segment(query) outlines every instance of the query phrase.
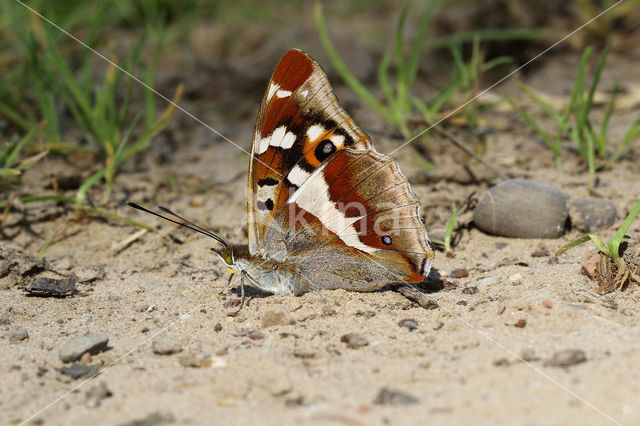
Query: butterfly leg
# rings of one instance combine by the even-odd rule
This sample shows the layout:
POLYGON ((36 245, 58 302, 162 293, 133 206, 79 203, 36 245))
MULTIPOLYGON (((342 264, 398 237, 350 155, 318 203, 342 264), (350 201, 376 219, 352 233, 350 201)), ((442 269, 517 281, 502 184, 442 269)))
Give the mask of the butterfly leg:
MULTIPOLYGON (((245 271, 241 271, 240 274, 240 283, 241 295, 239 307, 236 310, 227 312, 227 316, 234 316, 238 314, 242 309, 244 305, 245 300, 245 296, 244 281, 246 273, 245 271)), ((233 277, 233 275, 232 274, 228 282, 227 287, 231 282, 231 277, 233 277)))
POLYGON ((223 288, 223 289, 219 291, 219 295, 224 293, 229 287, 231 284, 232 278, 233 280, 234 275, 232 272, 229 276, 227 283, 223 288))

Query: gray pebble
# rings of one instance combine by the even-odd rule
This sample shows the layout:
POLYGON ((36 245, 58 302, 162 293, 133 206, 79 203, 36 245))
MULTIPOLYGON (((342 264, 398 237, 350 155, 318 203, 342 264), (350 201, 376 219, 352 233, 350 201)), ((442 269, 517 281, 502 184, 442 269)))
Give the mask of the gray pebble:
POLYGON ((181 344, 177 341, 168 336, 164 335, 160 335, 153 339, 152 344, 152 350, 155 354, 164 355, 169 355, 181 352, 182 348, 181 344))
POLYGON ((28 330, 24 329, 17 329, 10 334, 9 339, 10 342, 17 342, 25 340, 29 338, 28 330))
POLYGON ((398 322, 398 326, 406 328, 410 331, 412 331, 418 329, 418 322, 415 320, 411 318, 406 318, 404 319, 403 319, 398 322))
POLYGON ((58 350, 61 361, 65 362, 69 362, 77 360, 86 352, 92 354, 96 354, 106 349, 109 338, 107 335, 99 333, 89 333, 85 335, 75 337, 61 345, 58 350))
POLYGON ((563 234, 568 214, 566 198, 558 189, 546 184, 524 179, 511 179, 503 182, 493 188, 479 200, 474 212, 474 223, 481 230, 487 233, 500 236, 520 238, 557 238, 563 234))
POLYGON ((404 405, 415 404, 419 402, 417 398, 405 392, 396 390, 391 390, 383 386, 380 390, 374 400, 373 403, 377 405, 404 405))
POLYGON ((58 370, 61 373, 71 377, 73 380, 78 379, 84 377, 91 377, 98 373, 99 369, 99 365, 87 365, 79 363, 75 363, 67 367, 63 367, 58 370))
POLYGON ((612 225, 615 221, 617 217, 617 211, 615 205, 609 200, 591 197, 577 198, 569 200, 569 214, 572 225, 579 230, 585 232, 590 232, 602 228, 606 228, 612 225))
POLYGON ((556 353, 548 360, 545 363, 546 366, 559 367, 566 367, 578 364, 586 361, 587 359, 584 351, 575 349, 568 349, 556 353))

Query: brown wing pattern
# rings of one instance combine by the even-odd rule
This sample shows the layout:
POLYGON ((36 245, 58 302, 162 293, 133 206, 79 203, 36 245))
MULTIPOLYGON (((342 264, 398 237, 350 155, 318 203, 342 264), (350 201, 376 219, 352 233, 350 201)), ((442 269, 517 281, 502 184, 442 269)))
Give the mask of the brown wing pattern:
POLYGON ((265 93, 257 119, 252 145, 247 199, 249 246, 251 255, 263 253, 265 234, 275 212, 331 154, 348 148, 373 149, 368 136, 358 128, 352 119, 340 106, 321 67, 304 53, 295 49, 287 52, 278 63, 265 93))
POLYGON ((411 191, 407 180, 401 173, 395 160, 371 150, 356 150, 348 149, 335 154, 312 175, 286 204, 280 206, 267 232, 268 251, 278 258, 287 260, 315 285, 321 288, 348 288, 358 290, 370 290, 392 282, 421 282, 429 272, 434 254, 423 223, 419 215, 419 201, 411 191))

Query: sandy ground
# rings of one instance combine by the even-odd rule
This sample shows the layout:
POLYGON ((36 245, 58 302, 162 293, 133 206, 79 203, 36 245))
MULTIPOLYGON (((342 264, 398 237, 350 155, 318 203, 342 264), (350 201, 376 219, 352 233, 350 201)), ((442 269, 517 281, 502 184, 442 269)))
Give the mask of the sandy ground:
MULTIPOLYGON (((64 298, 27 297, 22 289, 27 279, 14 272, 1 279, 0 334, 0 424, 118 424, 146 418, 147 424, 345 424, 571 424, 640 424, 640 289, 633 283, 626 291, 600 295, 593 292, 596 285, 580 274, 581 263, 595 251, 593 245, 582 245, 553 261, 552 256, 532 257, 532 253, 545 247, 550 253, 580 234, 574 230, 555 240, 508 239, 486 235, 474 228, 463 230, 453 258, 438 251, 432 276, 446 282, 444 289, 428 295, 439 304, 436 309, 424 309, 388 287, 374 293, 352 293, 340 290, 311 293, 298 297, 280 297, 249 291, 249 302, 236 317, 225 315, 224 303, 237 297, 235 286, 219 295, 226 282, 226 272, 209 251, 213 241, 144 216, 122 204, 126 199, 169 206, 235 242, 247 241, 244 211, 247 157, 192 123, 190 131, 174 130, 141 160, 117 177, 114 207, 119 214, 158 225, 160 232, 141 235, 127 247, 117 245, 140 230, 116 221, 82 218, 49 203, 27 206, 27 215, 12 212, 5 224, 6 238, 0 245, 33 255, 56 229, 67 226, 44 256, 50 269, 79 276, 78 294, 64 298), (57 349, 71 337, 97 331, 109 335, 108 349, 86 361, 103 369, 96 378, 73 380, 61 373, 57 349), (556 367, 547 361, 562 350, 583 350, 587 361, 567 367, 556 367), (160 356, 152 351, 152 341, 160 336, 182 347, 180 353, 160 356), (341 337, 353 332, 366 339, 367 345, 351 348, 341 337), (28 330, 29 339, 11 344, 7 336, 20 327, 28 330), (448 277, 455 268, 468 269, 468 278, 448 277), (414 331, 397 324, 407 318, 418 323, 414 331), (389 398, 380 394, 383 388, 399 394, 389 398), (274 316, 281 315, 276 325, 264 327, 274 316), (168 183, 168 175, 175 177, 177 188, 168 183)), ((452 201, 459 203, 473 192, 482 196, 497 179, 436 136, 431 147, 437 170, 424 171, 410 148, 395 154, 421 202, 428 229, 444 228, 452 201)), ((555 185, 569 197, 588 196, 586 168, 570 160, 563 171, 554 170, 549 152, 509 113, 502 117, 491 116, 492 123, 503 123, 502 130, 489 133, 485 158, 510 176, 525 177, 555 185)), ((598 193, 614 202, 622 218, 638 199, 640 170, 635 156, 599 173, 598 193)), ((391 151, 399 142, 377 134, 379 120, 361 107, 352 112, 382 153, 391 151)), ((62 173, 69 167, 54 159, 24 177, 33 188, 42 188, 50 171, 62 173)), ((229 126, 227 135, 246 149, 254 118, 246 116, 229 126)), ((621 134, 638 110, 622 111, 613 131, 621 134)), ((534 86, 557 71, 551 64, 530 78, 534 86)), ((631 227, 631 249, 638 250, 639 223, 631 227)), ((203 117, 207 123, 225 122, 212 112, 203 117)), ((612 228, 598 232, 608 239, 620 223, 619 219, 612 228)))

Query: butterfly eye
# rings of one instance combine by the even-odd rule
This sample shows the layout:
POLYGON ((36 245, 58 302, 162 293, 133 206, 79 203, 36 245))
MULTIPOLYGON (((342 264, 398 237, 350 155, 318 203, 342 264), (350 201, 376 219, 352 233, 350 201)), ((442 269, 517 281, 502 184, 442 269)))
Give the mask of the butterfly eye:
POLYGON ((319 162, 323 161, 336 151, 336 147, 332 141, 328 140, 322 140, 317 146, 315 150, 315 155, 319 162))
POLYGON ((392 239, 389 235, 385 235, 381 237, 381 240, 384 245, 390 246, 392 243, 392 239))

